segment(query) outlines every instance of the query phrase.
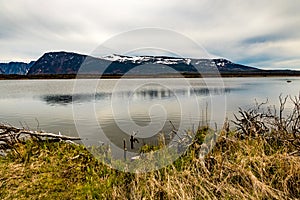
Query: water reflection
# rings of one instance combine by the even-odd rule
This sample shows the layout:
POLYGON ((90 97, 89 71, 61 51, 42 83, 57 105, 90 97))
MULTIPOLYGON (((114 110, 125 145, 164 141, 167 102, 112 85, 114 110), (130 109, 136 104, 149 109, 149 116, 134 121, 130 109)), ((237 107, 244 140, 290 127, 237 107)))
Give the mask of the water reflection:
POLYGON ((79 103, 90 102, 94 100, 99 100, 106 99, 110 98, 111 94, 112 93, 96 93, 95 95, 89 94, 78 94, 72 95, 62 94, 44 95, 40 97, 42 101, 48 104, 49 105, 55 106, 58 105, 62 105, 62 106, 74 103, 79 103))
MULTIPOLYGON (((0 81, 0 121, 9 123, 16 126, 20 126, 20 122, 26 122, 29 127, 33 128, 37 126, 37 119, 41 128, 46 131, 57 133, 60 132, 67 135, 77 136, 77 129, 74 123, 74 110, 72 106, 72 102, 76 103, 79 110, 80 115, 78 120, 81 121, 86 131, 85 135, 90 136, 99 131, 98 123, 96 127, 91 120, 91 116, 95 116, 103 129, 109 136, 107 136, 111 141, 122 147, 123 143, 123 137, 127 137, 115 122, 120 122, 122 126, 132 128, 131 132, 139 130, 132 126, 132 122, 142 127, 148 125, 151 119, 154 123, 164 122, 159 110, 152 110, 153 106, 157 105, 162 105, 167 112, 167 120, 164 127, 166 134, 172 127, 168 121, 169 119, 177 127, 181 121, 189 128, 196 127, 199 122, 204 123, 206 112, 206 108, 208 105, 208 113, 214 117, 208 118, 212 124, 218 123, 218 127, 222 127, 223 119, 220 110, 224 109, 225 104, 226 113, 229 119, 233 119, 233 114, 241 107, 246 109, 252 107, 256 100, 263 103, 267 98, 272 105, 278 106, 278 96, 282 93, 283 96, 288 95, 299 95, 299 90, 300 78, 293 78, 291 83, 287 83, 285 78, 228 78, 223 79, 225 87, 221 89, 220 84, 213 84, 215 79, 206 80, 212 84, 205 84, 202 79, 189 79, 192 89, 185 88, 179 79, 168 79, 167 88, 157 83, 165 80, 155 80, 153 85, 150 81, 132 79, 124 80, 122 90, 115 93, 116 96, 114 109, 112 113, 112 92, 118 81, 113 79, 101 80, 101 84, 98 84, 96 88, 90 88, 96 80, 79 80, 80 89, 74 96, 72 93, 74 86, 74 80, 4 80, 0 81), (193 115, 189 115, 189 111, 193 111, 194 106, 191 102, 194 98, 188 98, 193 95, 197 95, 201 117, 193 119, 193 115), (143 87, 135 89, 129 89, 144 83, 143 87), (183 116, 180 107, 181 105, 186 114, 183 116), (226 95, 226 102, 223 101, 222 95, 226 95), (96 91, 95 95, 91 95, 95 89, 96 91), (213 100, 216 104, 210 104, 213 100), (94 110, 88 110, 91 106, 94 110), (178 104, 179 100, 184 103, 178 104), (181 96, 178 100, 176 96, 181 96)), ((138 138, 144 133, 140 130, 138 138)), ((98 141, 95 136, 95 141, 98 141)))
MULTIPOLYGON (((118 99, 126 99, 131 98, 134 100, 158 100, 176 98, 174 97, 178 96, 189 98, 192 95, 200 96, 219 95, 224 95, 231 92, 233 90, 238 90, 233 88, 207 88, 179 89, 171 90, 159 88, 159 89, 152 88, 150 89, 141 89, 134 91, 119 91, 114 94, 118 99)), ((68 94, 60 94, 44 95, 40 97, 42 101, 48 104, 53 106, 60 105, 64 106, 74 103, 80 103, 96 101, 107 100, 111 99, 113 93, 109 92, 97 92, 95 95, 91 94, 76 94, 72 95, 68 94)))

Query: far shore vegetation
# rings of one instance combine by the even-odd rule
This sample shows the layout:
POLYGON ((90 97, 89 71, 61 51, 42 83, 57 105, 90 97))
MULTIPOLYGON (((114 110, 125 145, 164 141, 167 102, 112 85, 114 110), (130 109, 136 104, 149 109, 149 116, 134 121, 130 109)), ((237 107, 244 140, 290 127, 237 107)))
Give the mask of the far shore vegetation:
MULTIPOLYGON (((52 138, 33 135, 25 140, 17 138, 18 129, 3 128, 0 132, 1 148, 5 150, 5 155, 0 156, 0 199, 300 199, 300 95, 295 97, 280 97, 280 105, 278 109, 265 103, 257 104, 249 110, 239 110, 233 122, 226 122, 221 130, 217 131, 204 125, 193 132, 194 136, 188 145, 188 150, 179 158, 171 164, 160 169, 145 173, 128 173, 116 170, 104 164, 98 159, 94 157, 86 147, 73 143, 68 142, 62 138, 56 137, 52 138), (215 146, 204 156, 201 152, 206 136, 210 134, 216 135, 215 146), (286 105, 288 101, 294 106, 286 111, 286 105)), ((153 152, 160 146, 143 146, 140 152, 153 152)))
MULTIPOLYGON (((253 72, 241 71, 233 72, 235 71, 223 72, 219 73, 221 74, 211 73, 201 73, 203 74, 195 73, 191 73, 169 74, 148 74, 126 75, 126 78, 181 78, 183 77, 187 78, 220 77, 278 77, 300 77, 300 71, 286 70, 263 70, 265 71, 253 72)), ((28 75, 6 74, 0 74, 0 80, 7 80, 12 79, 10 80, 27 79, 73 79, 77 78, 86 79, 99 79, 97 78, 106 79, 115 79, 124 78, 123 74, 105 74, 101 75, 93 74, 44 74, 28 75)))

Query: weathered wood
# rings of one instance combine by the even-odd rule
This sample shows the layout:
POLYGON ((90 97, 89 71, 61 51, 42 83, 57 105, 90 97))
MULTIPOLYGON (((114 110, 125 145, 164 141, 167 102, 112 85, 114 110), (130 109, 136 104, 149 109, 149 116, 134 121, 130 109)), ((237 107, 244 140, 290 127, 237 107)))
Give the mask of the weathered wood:
MULTIPOLYGON (((0 124, 0 143, 5 144, 9 146, 15 143, 17 143, 25 140, 30 137, 33 137, 39 140, 52 140, 65 141, 69 141, 82 140, 78 137, 74 137, 51 133, 50 132, 36 131, 28 130, 24 128, 19 128, 9 125, 4 124, 0 124)), ((4 146, 6 145, 1 145, 4 146)))

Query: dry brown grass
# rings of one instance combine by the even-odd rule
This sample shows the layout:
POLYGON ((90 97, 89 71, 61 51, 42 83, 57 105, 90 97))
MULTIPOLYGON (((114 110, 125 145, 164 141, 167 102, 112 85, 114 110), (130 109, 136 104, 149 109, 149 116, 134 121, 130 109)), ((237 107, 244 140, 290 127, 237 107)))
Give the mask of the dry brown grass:
POLYGON ((54 199, 100 199, 104 198, 115 199, 243 199, 295 199, 300 198, 300 156, 289 155, 291 149, 284 146, 274 146, 263 137, 249 138, 241 140, 230 133, 223 132, 219 138, 215 147, 204 159, 198 158, 199 149, 196 145, 192 146, 189 152, 171 165, 159 170, 147 173, 131 174, 116 171, 102 164, 97 160, 83 147, 65 143, 53 143, 29 141, 25 144, 19 144, 16 148, 20 154, 12 153, 8 156, 0 159, 0 169, 1 173, 0 184, 0 199, 54 199))
MULTIPOLYGON (((153 199, 163 198, 164 199, 218 199, 222 198, 247 199, 293 199, 300 198, 300 158, 295 156, 290 156, 285 148, 274 150, 267 141, 261 138, 241 140, 231 137, 229 139, 221 136, 214 150, 202 160, 197 158, 193 158, 184 165, 179 167, 175 164, 169 168, 170 170, 165 169, 148 174, 137 174, 127 187, 130 188, 129 197, 133 199, 139 199, 146 197, 153 199)), ((122 195, 123 191, 115 188, 118 197, 122 195)), ((194 149, 191 151, 198 151, 194 149)))

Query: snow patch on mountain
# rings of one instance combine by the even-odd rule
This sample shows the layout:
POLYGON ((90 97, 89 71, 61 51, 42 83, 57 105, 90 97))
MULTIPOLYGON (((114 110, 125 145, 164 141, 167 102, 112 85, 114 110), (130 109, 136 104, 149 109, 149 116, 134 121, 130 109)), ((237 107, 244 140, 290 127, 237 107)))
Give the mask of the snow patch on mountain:
POLYGON ((183 64, 190 65, 192 61, 191 59, 183 58, 176 58, 160 56, 126 56, 114 54, 110 55, 108 55, 100 58, 114 62, 122 62, 120 63, 127 62, 131 62, 135 64, 144 64, 149 63, 156 64, 169 65, 173 65, 182 63, 183 64))

